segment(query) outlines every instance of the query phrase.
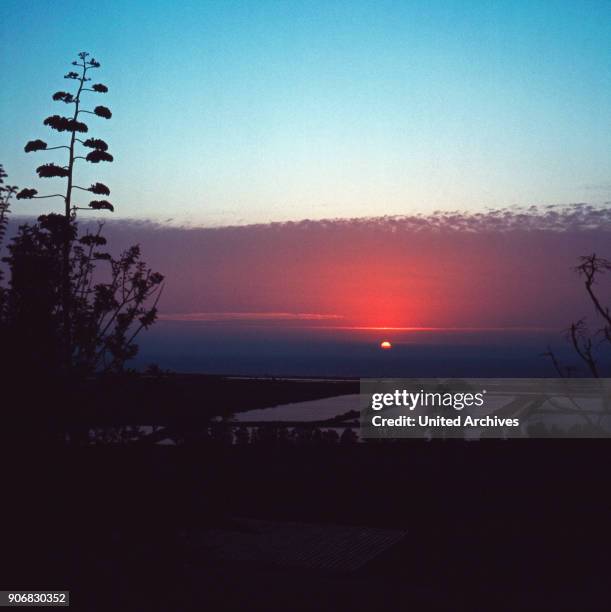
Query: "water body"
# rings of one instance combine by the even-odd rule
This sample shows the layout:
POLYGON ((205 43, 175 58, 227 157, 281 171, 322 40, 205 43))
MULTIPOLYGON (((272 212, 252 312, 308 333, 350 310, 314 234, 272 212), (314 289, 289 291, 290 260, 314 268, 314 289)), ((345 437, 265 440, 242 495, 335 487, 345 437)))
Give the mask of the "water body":
POLYGON ((359 395, 352 394, 342 396, 295 403, 286 404, 270 408, 253 410, 236 414, 235 419, 240 422, 285 421, 311 421, 326 420, 353 410, 359 410, 359 395))
POLYGON ((555 330, 437 331, 360 330, 353 329, 294 328, 265 325, 237 325, 190 322, 161 321, 139 338, 140 352, 133 365, 140 368, 152 363, 177 372, 197 372, 213 374, 259 376, 395 377, 548 377, 557 375, 549 360, 541 356, 548 345, 553 346, 560 360, 568 365, 577 364, 578 360, 560 332, 555 330), (390 340, 394 347, 390 350, 380 350, 381 340, 390 340))

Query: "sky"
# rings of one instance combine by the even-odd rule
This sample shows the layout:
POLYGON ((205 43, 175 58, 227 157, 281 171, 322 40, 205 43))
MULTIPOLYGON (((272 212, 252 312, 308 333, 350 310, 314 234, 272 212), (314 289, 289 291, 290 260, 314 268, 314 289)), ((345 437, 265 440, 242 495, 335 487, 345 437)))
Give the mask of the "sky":
MULTIPOLYGON (((183 228, 143 223, 108 223, 104 231, 115 250, 135 242, 142 245, 148 265, 166 276, 161 312, 166 320, 215 322, 242 321, 254 324, 280 322, 283 326, 460 328, 501 329, 509 328, 562 330, 580 317, 593 315, 585 290, 575 271, 580 256, 592 253, 607 254, 611 229, 611 212, 577 208, 561 215, 557 213, 521 215, 503 214, 475 215, 377 220, 309 221, 222 228, 183 228)), ((604 304, 611 299, 609 283, 603 282, 599 288, 604 304)))
MULTIPOLYGON (((241 225, 277 221, 430 213, 436 210, 482 211, 491 208, 585 202, 601 205, 611 200, 611 7, 609 1, 409 2, 384 1, 234 2, 49 2, 4 0, 0 44, 0 70, 5 80, 0 92, 0 158, 15 185, 52 188, 33 177, 36 165, 61 158, 61 153, 24 154, 24 142, 37 138, 59 143, 41 123, 46 116, 65 109, 50 100, 53 92, 67 88, 63 76, 78 51, 88 50, 103 64, 95 79, 109 86, 109 93, 91 100, 111 107, 113 119, 91 119, 90 134, 107 140, 116 163, 82 168, 82 181, 99 180, 110 186, 117 217, 201 226, 241 225)), ((16 203, 15 212, 37 215, 40 202, 16 203)))
MULTIPOLYGON (((40 137, 51 145, 64 143, 42 125, 44 117, 67 110, 50 96, 71 84, 63 79, 78 51, 87 50, 102 64, 94 79, 109 86, 108 94, 89 94, 91 107, 101 103, 113 109, 111 121, 91 116, 89 135, 108 141, 115 163, 79 166, 76 184, 107 183, 115 209, 105 229, 113 252, 140 242, 146 263, 166 276, 158 323, 143 340, 142 365, 148 360, 176 369, 225 373, 399 374, 405 371, 449 375, 547 375, 539 358, 547 343, 563 343, 562 332, 573 320, 594 315, 575 271, 579 256, 595 252, 609 257, 611 218, 611 4, 607 1, 387 1, 133 1, 90 3, 4 0, 0 60, 6 85, 0 89, 0 158, 12 184, 56 193, 60 181, 34 178, 37 165, 62 159, 62 151, 24 154, 24 143, 40 137), (393 341, 390 360, 378 346, 382 339, 393 341)), ((12 232, 20 219, 53 209, 53 200, 19 201, 13 202, 12 232)))
MULTIPOLYGON (((575 268, 580 256, 594 252, 606 256, 611 242, 611 211, 584 206, 544 212, 443 215, 397 219, 308 221, 212 228, 187 228, 123 221, 106 224, 104 232, 115 250, 138 242, 149 266, 165 275, 159 322, 141 338, 140 366, 152 362, 176 370, 253 374, 351 375, 480 376, 554 376, 552 365, 540 356, 550 345, 565 363, 573 365, 577 360, 563 333, 571 323, 584 317, 593 333, 600 323, 575 268), (387 353, 379 349, 381 340, 390 340, 394 348, 387 353)), ((595 286, 602 303, 611 303, 611 287, 606 276, 595 286)))

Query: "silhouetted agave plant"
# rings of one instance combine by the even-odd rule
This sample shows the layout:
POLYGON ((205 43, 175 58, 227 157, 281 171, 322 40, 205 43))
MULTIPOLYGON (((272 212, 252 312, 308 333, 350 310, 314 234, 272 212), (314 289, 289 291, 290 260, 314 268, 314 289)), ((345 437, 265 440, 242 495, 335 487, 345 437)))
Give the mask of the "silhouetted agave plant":
POLYGON ((76 92, 58 91, 53 94, 52 99, 75 107, 71 116, 51 115, 44 120, 44 124, 56 132, 70 132, 70 138, 68 144, 49 147, 45 141, 38 139, 29 141, 24 147, 25 153, 65 148, 68 152, 67 166, 51 163, 38 166, 37 171, 40 178, 67 178, 66 195, 56 194, 40 196, 35 189, 23 189, 17 195, 17 199, 34 199, 50 197, 61 197, 65 204, 65 217, 69 219, 75 216, 77 210, 115 210, 111 204, 100 207, 89 205, 84 208, 73 204, 73 190, 78 189, 109 196, 110 190, 104 184, 97 183, 89 188, 80 187, 74 184, 75 161, 81 159, 90 163, 113 162, 113 156, 107 152, 109 147, 105 141, 95 138, 81 139, 77 137, 77 133, 85 133, 89 131, 88 125, 81 120, 82 114, 91 114, 108 120, 113 116, 109 108, 99 105, 90 110, 81 107, 83 92, 108 93, 108 87, 101 83, 95 83, 89 87, 88 83, 92 80, 89 74, 91 70, 99 68, 101 64, 86 52, 80 52, 72 63, 79 71, 70 71, 64 75, 65 79, 76 81, 76 92), (78 155, 76 149, 79 144, 93 150, 86 155, 78 155))
MULTIPOLYGON (((9 247, 9 256, 4 259, 11 273, 10 295, 0 287, 0 328, 4 321, 11 321, 12 354, 19 355, 18 363, 27 371, 42 366, 46 375, 49 370, 88 376, 96 372, 122 372, 126 362, 135 356, 138 348, 134 341, 137 335, 155 322, 163 277, 146 266, 136 244, 116 257, 101 249, 106 243, 99 226, 97 233, 78 237, 76 210, 114 211, 112 203, 106 199, 89 199, 93 195, 103 198, 110 195, 110 189, 104 183, 94 182, 87 187, 74 184, 75 164, 79 159, 89 163, 113 162, 105 140, 76 136, 88 132, 88 126, 80 120, 85 112, 109 120, 113 114, 106 106, 95 106, 92 111, 81 108, 82 92, 106 93, 109 89, 100 82, 90 86, 89 71, 101 65, 83 51, 73 63, 79 70, 65 74, 65 78, 74 81, 75 92, 58 91, 52 96, 55 101, 74 106, 70 116, 51 115, 43 123, 58 133, 70 132, 68 143, 51 146, 39 139, 29 141, 25 146, 26 153, 63 148, 68 151, 67 162, 45 163, 36 168, 40 178, 67 178, 65 194, 38 195, 37 189, 25 188, 16 193, 18 200, 59 197, 65 202, 65 214, 40 215, 36 224, 20 226, 9 247), (87 192, 88 202, 82 207, 73 204, 74 189, 87 192), (98 262, 103 263, 104 273, 99 274, 98 262), (31 338, 32 342, 24 342, 23 337, 31 338)), ((5 175, 0 167, 0 184, 5 175)), ((0 231, 4 225, 0 214, 0 231)))
MULTIPOLYGON (((17 199, 32 199, 58 197, 65 201, 64 218, 67 228, 76 215, 76 210, 107 210, 112 212, 114 208, 109 201, 91 201, 85 208, 73 204, 73 189, 108 195, 111 191, 104 185, 98 182, 87 189, 74 184, 75 161, 80 159, 90 163, 113 162, 113 157, 107 152, 108 146, 103 140, 91 139, 83 141, 77 137, 77 133, 88 133, 88 125, 81 120, 82 114, 90 114, 110 120, 112 113, 106 106, 97 106, 92 110, 81 108, 83 92, 105 93, 109 90, 104 84, 97 83, 90 87, 86 85, 92 80, 89 75, 90 71, 100 67, 100 63, 85 52, 80 52, 77 59, 71 63, 78 69, 64 75, 65 79, 75 81, 76 92, 58 91, 52 95, 52 99, 73 106, 72 116, 52 115, 46 118, 43 123, 54 131, 61 133, 66 132, 70 134, 68 143, 50 147, 43 141, 38 139, 30 141, 23 147, 26 153, 45 150, 64 149, 68 150, 68 160, 65 166, 52 163, 44 164, 36 168, 39 178, 67 178, 65 194, 38 195, 37 190, 26 188, 17 193, 17 199), (78 155, 76 149, 78 145, 93 149, 87 156, 78 155)), ((69 364, 72 342, 70 335, 71 284, 70 275, 70 257, 74 235, 69 231, 65 231, 62 249, 62 311, 65 340, 65 361, 69 364)))

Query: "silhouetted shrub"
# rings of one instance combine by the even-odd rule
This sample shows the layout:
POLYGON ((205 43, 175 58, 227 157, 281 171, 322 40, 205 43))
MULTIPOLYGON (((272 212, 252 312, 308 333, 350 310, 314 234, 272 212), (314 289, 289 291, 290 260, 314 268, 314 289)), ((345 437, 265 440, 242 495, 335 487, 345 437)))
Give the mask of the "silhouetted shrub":
POLYGON ((62 332, 61 306, 62 248, 67 238, 72 245, 69 262, 70 294, 70 329, 72 340, 70 363, 72 368, 86 373, 122 371, 127 361, 135 356, 138 348, 134 341, 139 332, 153 324, 156 317, 156 305, 163 276, 149 269, 142 260, 139 246, 131 247, 116 257, 101 249, 107 244, 100 231, 77 238, 77 224, 72 220, 67 227, 62 215, 42 215, 36 224, 22 226, 9 246, 9 256, 5 258, 10 270, 10 278, 6 318, 11 331, 13 350, 23 354, 21 360, 29 361, 29 367, 51 369, 61 362, 62 332), (106 281, 98 280, 101 272, 95 268, 104 264, 108 277, 106 281), (44 354, 43 363, 33 363, 32 359, 39 361, 44 354))

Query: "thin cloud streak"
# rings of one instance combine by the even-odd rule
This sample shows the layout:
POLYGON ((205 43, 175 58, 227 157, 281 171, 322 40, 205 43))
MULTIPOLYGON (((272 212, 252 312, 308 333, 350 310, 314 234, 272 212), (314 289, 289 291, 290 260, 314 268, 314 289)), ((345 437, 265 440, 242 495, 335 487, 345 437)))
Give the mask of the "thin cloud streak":
POLYGON ((425 327, 403 326, 396 327, 378 326, 332 326, 324 329, 343 330, 383 331, 433 332, 528 332, 547 332, 555 329, 550 327, 527 327, 523 326, 489 327, 425 327))
POLYGON ((204 322, 243 321, 321 321, 342 319, 343 317, 339 315, 329 314, 307 313, 267 312, 257 312, 253 313, 243 312, 226 312, 210 313, 200 312, 198 313, 178 313, 160 314, 158 319, 167 321, 204 322))

